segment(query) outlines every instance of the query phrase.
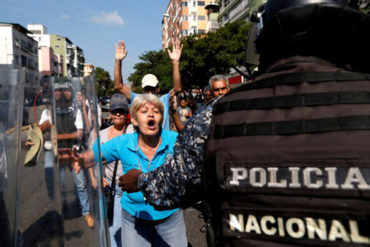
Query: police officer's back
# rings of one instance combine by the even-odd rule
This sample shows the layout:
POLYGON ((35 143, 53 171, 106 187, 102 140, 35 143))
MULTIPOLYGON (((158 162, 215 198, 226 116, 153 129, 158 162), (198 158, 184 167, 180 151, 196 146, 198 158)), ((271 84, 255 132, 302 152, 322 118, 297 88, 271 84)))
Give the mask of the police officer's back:
POLYGON ((370 244, 370 214, 369 210, 370 202, 370 130, 370 76, 364 73, 369 71, 369 37, 370 25, 369 18, 356 9, 355 3, 351 1, 320 0, 316 1, 300 0, 293 1, 281 0, 271 0, 266 3, 262 20, 264 24, 255 44, 260 54, 260 76, 252 83, 231 92, 215 105, 213 125, 207 148, 208 162, 205 166, 205 177, 208 195, 214 217, 212 222, 216 244, 222 246, 364 246, 370 244))

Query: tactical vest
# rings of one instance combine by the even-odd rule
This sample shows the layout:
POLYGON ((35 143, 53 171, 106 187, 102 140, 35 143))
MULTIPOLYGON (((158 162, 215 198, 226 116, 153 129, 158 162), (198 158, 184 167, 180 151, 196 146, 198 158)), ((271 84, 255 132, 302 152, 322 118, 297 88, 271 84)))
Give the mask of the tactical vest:
MULTIPOLYGON (((56 111, 56 125, 58 132, 58 134, 73 133, 77 130, 75 124, 76 117, 75 114, 74 110, 70 109, 62 109, 56 111)), ((68 140, 58 140, 58 148, 72 148, 73 145, 77 144, 78 140, 76 139, 72 139, 68 140)))
POLYGON ((238 88, 222 99, 214 107, 212 129, 207 146, 207 161, 204 170, 208 200, 211 208, 214 240, 217 246, 290 246, 370 246, 370 75, 337 71, 335 72, 303 72, 275 75, 238 88))

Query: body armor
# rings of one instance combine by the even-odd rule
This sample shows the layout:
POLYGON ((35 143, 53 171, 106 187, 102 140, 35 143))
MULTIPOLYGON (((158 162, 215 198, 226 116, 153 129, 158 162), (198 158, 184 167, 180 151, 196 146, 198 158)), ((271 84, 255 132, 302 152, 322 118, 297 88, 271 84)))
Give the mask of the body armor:
POLYGON ((233 91, 218 102, 215 106, 211 133, 207 149, 207 161, 204 168, 207 195, 211 209, 213 232, 216 246, 370 246, 370 75, 345 71, 332 66, 321 65, 313 61, 305 61, 298 57, 291 61, 279 62, 273 71, 260 77, 254 82, 243 86, 233 91))

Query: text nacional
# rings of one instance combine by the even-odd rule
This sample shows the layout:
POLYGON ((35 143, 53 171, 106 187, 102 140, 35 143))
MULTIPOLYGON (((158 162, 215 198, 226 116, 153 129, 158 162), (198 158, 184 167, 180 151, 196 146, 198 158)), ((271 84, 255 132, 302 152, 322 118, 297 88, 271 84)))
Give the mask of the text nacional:
MULTIPOLYGON (((336 242, 336 241, 349 243, 366 244, 370 244, 370 238, 360 234, 359 223, 353 219, 340 220, 342 219, 329 219, 306 217, 278 217, 270 215, 257 216, 252 214, 235 214, 229 213, 229 225, 228 229, 232 232, 239 233, 263 235, 266 237, 281 238, 286 238, 303 240, 305 239, 312 240, 336 242)), ((362 229, 366 231, 367 233, 367 229, 362 229)))

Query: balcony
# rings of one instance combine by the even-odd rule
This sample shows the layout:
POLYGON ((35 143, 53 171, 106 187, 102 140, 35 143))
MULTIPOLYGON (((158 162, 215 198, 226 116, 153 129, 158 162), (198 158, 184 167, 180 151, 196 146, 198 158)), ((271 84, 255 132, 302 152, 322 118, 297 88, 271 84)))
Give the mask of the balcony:
POLYGON ((37 49, 35 48, 34 47, 32 43, 30 42, 26 42, 28 41, 21 40, 21 49, 32 54, 33 55, 37 55, 37 49))

